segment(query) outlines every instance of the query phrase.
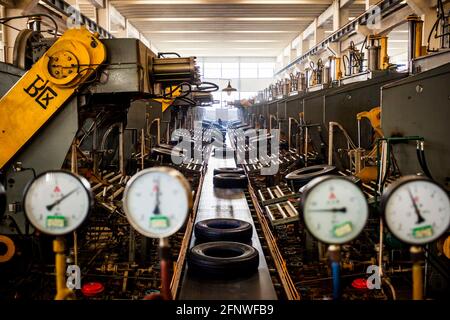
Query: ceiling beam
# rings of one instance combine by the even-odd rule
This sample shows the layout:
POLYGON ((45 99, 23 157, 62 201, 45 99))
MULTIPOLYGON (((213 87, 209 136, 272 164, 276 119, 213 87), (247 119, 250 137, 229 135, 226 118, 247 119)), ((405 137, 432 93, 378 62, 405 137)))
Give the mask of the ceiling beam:
POLYGON ((277 5, 289 4, 292 5, 316 5, 331 4, 332 0, 113 0, 112 4, 139 5, 175 5, 194 4, 198 5, 233 4, 259 4, 266 5, 264 4, 277 5))
POLYGON ((263 21, 261 22, 268 21, 278 21, 282 22, 287 21, 287 22, 298 21, 311 21, 315 17, 223 17, 220 16, 216 17, 177 17, 151 18, 147 17, 137 18, 131 18, 131 20, 139 22, 149 22, 153 21, 158 22, 192 22, 215 21, 243 21, 256 22, 263 21))

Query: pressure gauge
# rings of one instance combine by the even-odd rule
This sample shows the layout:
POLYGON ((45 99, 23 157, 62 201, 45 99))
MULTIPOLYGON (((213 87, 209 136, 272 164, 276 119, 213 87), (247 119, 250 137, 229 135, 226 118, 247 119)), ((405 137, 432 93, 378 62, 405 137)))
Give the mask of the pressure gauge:
POLYGON ((306 226, 312 235, 320 241, 329 244, 342 244, 350 241, 357 237, 363 229, 368 218, 368 205, 365 197, 360 188, 347 178, 339 176, 323 176, 315 179, 310 183, 308 188, 303 192, 302 197, 303 216, 306 226))
POLYGON ((382 196, 381 207, 387 227, 399 240, 412 245, 422 245, 434 241, 442 235, 448 230, 450 223, 450 202, 448 194, 440 185, 425 177, 412 175, 403 177, 388 186, 382 196))
POLYGON ((6 193, 4 188, 2 184, 0 182, 0 218, 3 215, 6 210, 6 193))
POLYGON ((44 233, 52 235, 63 235, 72 232, 80 226, 87 216, 93 203, 93 199, 90 190, 89 183, 83 178, 66 171, 47 171, 35 178, 26 188, 23 202, 24 210, 29 220, 34 227, 44 233))
POLYGON ((139 232, 144 235, 153 238, 162 238, 167 237, 177 232, 184 224, 188 215, 192 202, 192 198, 191 189, 189 183, 181 173, 174 169, 167 167, 155 167, 143 170, 134 175, 127 184, 124 194, 123 201, 123 207, 128 220, 133 227, 139 232))

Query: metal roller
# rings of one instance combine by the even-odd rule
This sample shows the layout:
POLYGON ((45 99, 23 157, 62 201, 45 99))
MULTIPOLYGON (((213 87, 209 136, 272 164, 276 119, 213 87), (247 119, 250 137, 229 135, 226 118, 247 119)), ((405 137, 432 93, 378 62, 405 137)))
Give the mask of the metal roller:
POLYGON ((153 58, 151 67, 153 78, 155 82, 160 83, 169 83, 173 84, 183 82, 197 83, 199 80, 198 68, 195 63, 195 57, 189 57, 185 58, 153 58))

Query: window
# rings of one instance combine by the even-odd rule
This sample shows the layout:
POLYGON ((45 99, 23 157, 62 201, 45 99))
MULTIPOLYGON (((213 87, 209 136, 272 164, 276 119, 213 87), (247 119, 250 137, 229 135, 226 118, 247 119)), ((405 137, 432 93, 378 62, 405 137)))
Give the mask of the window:
POLYGON ((274 63, 259 63, 258 66, 258 78, 271 78, 273 77, 274 67, 274 63))
POLYGON ((217 91, 212 93, 214 102, 213 103, 215 106, 216 104, 220 105, 222 98, 222 93, 221 91, 217 91))
POLYGON ((240 92, 240 99, 249 99, 257 95, 257 92, 240 92))
POLYGON ((203 67, 203 63, 201 63, 197 62, 197 65, 199 69, 199 73, 202 78, 204 77, 204 72, 202 71, 204 71, 203 67))
POLYGON ((222 63, 222 78, 226 78, 235 79, 239 78, 239 63, 222 63))
POLYGON ((213 78, 211 79, 217 78, 221 78, 221 64, 219 63, 204 63, 204 77, 207 78, 213 78))
POLYGON ((240 66, 240 77, 243 78, 258 78, 258 64, 256 63, 241 63, 240 66))

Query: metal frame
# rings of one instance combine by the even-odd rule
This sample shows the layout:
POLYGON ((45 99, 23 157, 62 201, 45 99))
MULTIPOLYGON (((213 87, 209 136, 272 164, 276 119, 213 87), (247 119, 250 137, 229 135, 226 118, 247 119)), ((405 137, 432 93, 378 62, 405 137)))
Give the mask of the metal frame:
POLYGON ((274 74, 276 76, 281 74, 287 70, 294 66, 298 63, 304 60, 311 55, 315 54, 319 51, 326 48, 330 43, 336 42, 356 31, 358 25, 365 25, 374 18, 380 15, 384 18, 391 14, 393 12, 399 10, 408 5, 401 0, 385 0, 376 5, 381 10, 379 11, 374 8, 368 10, 358 17, 342 27, 316 45, 304 54, 296 59, 280 70, 274 74))
POLYGON ((50 6, 63 14, 67 16, 73 15, 75 12, 80 18, 80 22, 86 26, 90 30, 94 32, 98 32, 102 38, 114 38, 114 36, 106 30, 74 8, 69 4, 62 0, 43 0, 50 6), (73 8, 70 10, 69 12, 69 8, 73 8))

